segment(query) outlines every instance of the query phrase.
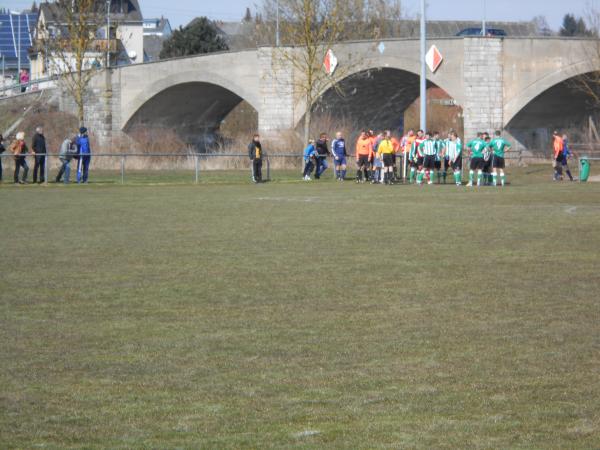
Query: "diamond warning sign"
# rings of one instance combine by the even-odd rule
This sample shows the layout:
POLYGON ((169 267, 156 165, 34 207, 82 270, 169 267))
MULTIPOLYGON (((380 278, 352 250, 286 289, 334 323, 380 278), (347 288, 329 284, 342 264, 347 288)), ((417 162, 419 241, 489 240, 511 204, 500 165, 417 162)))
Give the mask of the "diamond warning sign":
POLYGON ((434 44, 433 44, 426 55, 426 62, 431 72, 435 73, 443 61, 443 57, 441 53, 434 44))

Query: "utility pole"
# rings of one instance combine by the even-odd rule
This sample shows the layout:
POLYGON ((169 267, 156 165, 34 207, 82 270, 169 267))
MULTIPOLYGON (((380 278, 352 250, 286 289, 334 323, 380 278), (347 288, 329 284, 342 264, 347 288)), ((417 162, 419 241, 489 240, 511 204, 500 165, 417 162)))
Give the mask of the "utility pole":
POLYGON ((105 67, 108 69, 110 65, 110 42, 111 44, 110 35, 110 10, 111 0, 106 0, 107 12, 107 24, 106 37, 107 41, 106 56, 106 62, 105 67))
POLYGON ((420 86, 420 128, 426 132, 427 127, 427 81, 426 76, 427 76, 426 53, 426 0, 421 0, 420 36, 421 69, 420 86))
POLYGON ((17 41, 18 39, 17 48, 17 61, 18 59, 17 66, 18 71, 17 69, 19 79, 20 79, 21 65, 21 19, 20 12, 17 13, 18 23, 18 34, 17 41))
POLYGON ((487 32, 486 15, 487 14, 486 9, 486 0, 483 0, 483 11, 482 30, 482 36, 487 36, 487 32))
POLYGON ((276 37, 275 35, 276 41, 276 47, 279 47, 280 45, 280 39, 279 20, 279 0, 277 0, 276 5, 276 37))

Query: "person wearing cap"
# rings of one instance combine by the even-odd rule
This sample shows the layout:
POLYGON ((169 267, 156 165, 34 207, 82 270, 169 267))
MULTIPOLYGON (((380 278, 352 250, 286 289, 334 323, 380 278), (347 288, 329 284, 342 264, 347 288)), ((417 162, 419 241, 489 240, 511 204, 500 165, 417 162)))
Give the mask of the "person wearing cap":
POLYGON ((28 148, 25 142, 25 135, 23 131, 16 133, 16 139, 12 143, 10 147, 10 151, 14 156, 15 161, 14 178, 14 183, 23 184, 27 184, 27 177, 29 169, 26 160, 26 155, 28 151, 28 148), (21 181, 19 178, 20 168, 23 168, 23 173, 21 181))
POLYGON ((84 183, 84 184, 88 182, 88 177, 89 167, 91 159, 91 151, 87 128, 81 127, 79 131, 80 133, 77 139, 77 149, 79 157, 77 176, 77 183, 84 183))

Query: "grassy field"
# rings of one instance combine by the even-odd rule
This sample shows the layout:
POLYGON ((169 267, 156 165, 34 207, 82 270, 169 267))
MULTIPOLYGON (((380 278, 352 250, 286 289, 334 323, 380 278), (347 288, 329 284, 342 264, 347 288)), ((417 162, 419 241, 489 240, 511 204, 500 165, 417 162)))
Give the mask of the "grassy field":
POLYGON ((303 183, 290 174, 279 174, 273 183, 249 185, 246 174, 207 173, 199 186, 169 176, 141 174, 122 187, 111 174, 93 174, 90 186, 0 186, 2 240, 0 294, 0 448, 446 448, 587 449, 600 447, 600 184, 552 184, 548 166, 513 170, 512 185, 503 189, 444 186, 375 186, 327 181, 303 183))

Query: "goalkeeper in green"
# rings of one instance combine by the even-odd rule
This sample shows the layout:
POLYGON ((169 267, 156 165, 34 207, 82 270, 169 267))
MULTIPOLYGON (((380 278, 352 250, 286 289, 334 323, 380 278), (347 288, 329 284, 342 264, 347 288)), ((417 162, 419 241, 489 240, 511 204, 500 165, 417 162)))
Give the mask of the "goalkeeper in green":
POLYGON ((493 151, 492 171, 493 183, 494 187, 498 185, 498 172, 500 175, 501 185, 505 187, 505 181, 506 179, 504 171, 505 167, 505 152, 511 148, 511 144, 501 137, 501 131, 495 131, 495 138, 492 140, 490 145, 493 151))

